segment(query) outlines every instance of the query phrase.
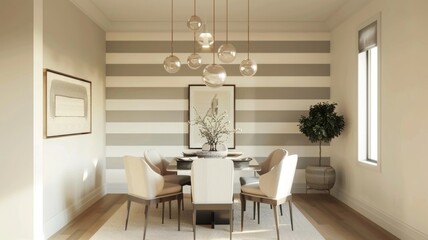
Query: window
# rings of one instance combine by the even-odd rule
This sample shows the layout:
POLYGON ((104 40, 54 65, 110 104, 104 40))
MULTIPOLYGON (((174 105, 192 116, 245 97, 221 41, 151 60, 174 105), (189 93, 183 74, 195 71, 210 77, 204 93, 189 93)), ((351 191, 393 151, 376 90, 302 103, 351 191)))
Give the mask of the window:
POLYGON ((379 153, 378 149, 379 145, 379 120, 378 116, 379 110, 379 47, 378 39, 379 37, 378 24, 378 19, 358 31, 358 93, 358 145, 359 161, 377 165, 379 160, 379 153))

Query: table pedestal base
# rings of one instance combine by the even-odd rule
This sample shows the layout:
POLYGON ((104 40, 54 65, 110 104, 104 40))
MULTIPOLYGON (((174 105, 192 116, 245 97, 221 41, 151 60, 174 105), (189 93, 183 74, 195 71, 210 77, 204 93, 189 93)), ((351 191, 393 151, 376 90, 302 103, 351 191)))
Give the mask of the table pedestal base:
POLYGON ((210 211, 208 210, 198 210, 196 214, 196 224, 201 225, 211 225, 212 228, 214 228, 215 224, 229 224, 229 211, 227 210, 210 211))

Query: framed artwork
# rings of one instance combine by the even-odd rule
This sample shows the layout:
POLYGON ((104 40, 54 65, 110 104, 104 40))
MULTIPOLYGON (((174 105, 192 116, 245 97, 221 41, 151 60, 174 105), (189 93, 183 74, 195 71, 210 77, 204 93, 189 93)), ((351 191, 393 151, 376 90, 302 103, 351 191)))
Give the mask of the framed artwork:
POLYGON ((47 69, 44 70, 45 85, 45 135, 47 138, 91 133, 91 90, 91 82, 62 73, 47 69))
MULTIPOLYGON (((230 123, 228 128, 235 129, 235 85, 224 85, 218 88, 211 88, 204 85, 189 85, 188 92, 189 102, 189 121, 193 123, 199 114, 202 118, 210 111, 214 111, 220 114, 225 113, 230 123)), ((188 138, 189 149, 201 149, 203 144, 206 143, 206 139, 201 136, 198 126, 189 123, 188 135, 189 139, 188 138)), ((225 142, 224 142, 229 149, 235 149, 235 133, 231 133, 225 142)))

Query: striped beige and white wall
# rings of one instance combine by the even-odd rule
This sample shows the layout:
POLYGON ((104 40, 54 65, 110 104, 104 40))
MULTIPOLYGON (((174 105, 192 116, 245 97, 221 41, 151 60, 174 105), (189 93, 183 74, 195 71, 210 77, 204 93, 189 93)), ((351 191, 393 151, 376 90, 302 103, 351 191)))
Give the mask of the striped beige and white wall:
MULTIPOLYGON (((201 84, 202 69, 190 70, 185 63, 187 57, 193 49, 192 37, 190 33, 175 33, 175 52, 182 62, 182 68, 177 74, 168 74, 163 68, 163 59, 170 54, 169 34, 165 33, 107 33, 106 54, 106 122, 106 179, 108 192, 123 192, 126 188, 126 179, 122 159, 125 154, 142 156, 146 149, 155 148, 168 157, 179 156, 188 145, 187 139, 188 129, 188 84, 201 84)), ((236 84, 236 126, 244 131, 236 136, 236 150, 241 151, 246 155, 262 160, 275 148, 285 148, 292 154, 299 154, 299 161, 295 179, 295 191, 302 191, 305 183, 304 170, 306 166, 317 162, 318 150, 317 145, 309 142, 299 131, 297 125, 298 118, 307 112, 310 105, 330 99, 330 37, 328 33, 255 33, 251 35, 251 56, 258 64, 258 71, 255 77, 242 77, 239 72, 239 64, 246 56, 246 34, 237 33, 229 35, 232 43, 237 47, 238 57, 233 63, 223 65, 228 73, 227 84, 236 84)), ((323 163, 329 163, 330 159, 329 146, 323 147, 323 163)), ((201 53, 204 63, 211 63, 212 53, 201 53)))

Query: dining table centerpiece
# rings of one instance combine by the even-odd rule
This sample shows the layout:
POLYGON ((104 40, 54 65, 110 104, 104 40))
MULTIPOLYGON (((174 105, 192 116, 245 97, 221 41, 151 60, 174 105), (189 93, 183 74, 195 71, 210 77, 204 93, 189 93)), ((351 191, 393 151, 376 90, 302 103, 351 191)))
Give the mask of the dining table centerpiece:
POLYGON ((217 98, 215 95, 212 100, 211 106, 203 116, 194 108, 196 114, 196 118, 189 123, 198 127, 199 135, 207 141, 204 145, 208 145, 209 149, 202 148, 202 151, 197 152, 198 157, 223 157, 227 156, 228 149, 223 143, 227 141, 227 140, 230 135, 240 131, 240 129, 235 129, 231 128, 231 122, 229 121, 227 112, 223 112, 219 113, 217 105, 217 98))

